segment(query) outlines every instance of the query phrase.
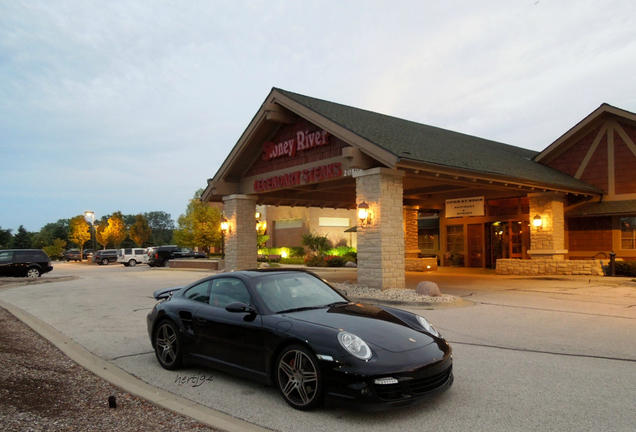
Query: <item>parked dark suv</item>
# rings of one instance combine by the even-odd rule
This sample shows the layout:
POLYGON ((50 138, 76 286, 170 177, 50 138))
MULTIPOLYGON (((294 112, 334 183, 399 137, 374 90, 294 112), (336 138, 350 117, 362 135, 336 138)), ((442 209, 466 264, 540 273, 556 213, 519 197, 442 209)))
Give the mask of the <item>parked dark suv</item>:
POLYGON ((100 250, 93 254, 92 261, 97 263, 101 265, 107 265, 111 262, 117 262, 117 250, 113 249, 107 249, 105 250, 100 250))
POLYGON ((42 250, 34 249, 17 249, 13 250, 0 250, 0 276, 28 277, 33 278, 39 277, 43 274, 53 270, 50 259, 46 253, 42 250))

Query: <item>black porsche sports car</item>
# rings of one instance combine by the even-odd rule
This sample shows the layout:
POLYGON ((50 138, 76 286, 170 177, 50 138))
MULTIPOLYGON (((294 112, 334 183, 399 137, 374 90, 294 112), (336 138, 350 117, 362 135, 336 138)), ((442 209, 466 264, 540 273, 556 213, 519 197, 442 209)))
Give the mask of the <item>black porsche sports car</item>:
POLYGON ((324 400, 344 405, 353 404, 370 409, 407 405, 444 392, 453 384, 451 347, 432 325, 421 316, 395 308, 354 302, 312 272, 283 269, 269 269, 223 273, 200 280, 184 287, 155 290, 154 297, 159 300, 147 318, 148 332, 159 363, 166 369, 172 370, 188 364, 202 365, 248 377, 277 387, 287 403, 296 409, 307 410, 322 404, 324 400))

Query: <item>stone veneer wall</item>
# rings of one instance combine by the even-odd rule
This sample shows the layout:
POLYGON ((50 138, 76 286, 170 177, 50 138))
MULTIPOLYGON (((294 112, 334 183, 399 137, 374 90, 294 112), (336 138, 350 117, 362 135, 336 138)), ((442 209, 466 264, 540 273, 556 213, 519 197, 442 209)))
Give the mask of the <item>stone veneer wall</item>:
POLYGON ((496 263, 496 275, 521 275, 525 276, 548 275, 604 275, 602 266, 603 264, 602 260, 560 260, 535 258, 531 260, 507 259, 498 259, 496 263))
POLYGON ((530 233, 531 241, 531 246, 530 255, 534 251, 546 251, 546 254, 531 255, 533 259, 543 259, 543 257, 551 256, 554 259, 560 260, 564 259, 565 239, 564 196, 555 194, 537 193, 528 194, 529 200, 530 221, 531 229, 530 233), (535 215, 541 216, 542 220, 542 226, 537 228, 531 225, 535 215), (558 251, 564 251, 559 254, 558 251))
POLYGON ((372 220, 370 225, 363 227, 358 224, 358 284, 380 289, 405 288, 404 224, 403 217, 403 187, 402 182, 403 172, 384 168, 374 168, 369 170, 354 173, 356 181, 357 205, 364 201, 369 205, 369 209, 372 220))
POLYGON ((438 269, 437 262, 437 258, 423 258, 411 259, 407 258, 405 261, 405 270, 408 271, 426 272, 431 271, 435 271, 438 269))
POLYGON ((420 251, 418 246, 418 208, 411 206, 403 206, 403 213, 405 237, 405 256, 407 260, 417 258, 420 251))
POLYGON ((255 211, 256 209, 256 197, 247 195, 231 195, 223 198, 225 216, 229 222, 230 230, 225 236, 225 262, 226 270, 243 270, 257 267, 257 244, 255 211))

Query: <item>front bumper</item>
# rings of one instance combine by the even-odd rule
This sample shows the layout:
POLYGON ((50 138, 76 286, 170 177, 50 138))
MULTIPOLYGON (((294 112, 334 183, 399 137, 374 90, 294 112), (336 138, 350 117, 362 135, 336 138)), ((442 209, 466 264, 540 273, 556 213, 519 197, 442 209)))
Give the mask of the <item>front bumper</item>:
POLYGON ((325 402, 331 405, 352 407, 364 410, 382 410, 394 407, 409 406, 439 395, 446 391, 452 386, 454 379, 452 364, 452 353, 449 346, 442 358, 425 364, 426 361, 419 362, 419 366, 407 366, 404 358, 396 354, 390 354, 395 359, 393 373, 388 366, 383 374, 377 366, 372 368, 373 374, 355 373, 349 368, 332 364, 324 364, 322 369, 325 376, 325 402))

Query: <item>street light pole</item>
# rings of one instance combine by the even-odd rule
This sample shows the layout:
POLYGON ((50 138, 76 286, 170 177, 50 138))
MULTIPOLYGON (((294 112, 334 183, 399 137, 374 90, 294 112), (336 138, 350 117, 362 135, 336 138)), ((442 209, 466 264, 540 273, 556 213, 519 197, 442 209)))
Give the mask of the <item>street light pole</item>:
POLYGON ((92 219, 91 224, 92 230, 92 234, 93 254, 95 253, 96 249, 96 242, 95 221, 95 213, 92 211, 86 211, 84 216, 90 216, 92 219))

